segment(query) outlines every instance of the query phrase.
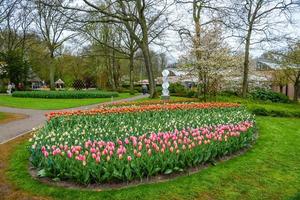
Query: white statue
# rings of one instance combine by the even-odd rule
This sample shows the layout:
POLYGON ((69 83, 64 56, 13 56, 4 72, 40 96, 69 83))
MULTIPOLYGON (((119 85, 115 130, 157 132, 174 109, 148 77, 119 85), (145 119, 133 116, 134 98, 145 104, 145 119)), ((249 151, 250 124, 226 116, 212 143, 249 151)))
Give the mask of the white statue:
POLYGON ((168 78, 169 72, 166 68, 165 71, 164 69, 162 73, 163 77, 163 81, 162 88, 163 88, 162 93, 162 99, 165 100, 169 99, 170 98, 169 93, 169 89, 168 91, 169 85, 168 78))
POLYGON ((12 85, 10 82, 7 87, 7 92, 10 96, 11 95, 13 86, 12 85))

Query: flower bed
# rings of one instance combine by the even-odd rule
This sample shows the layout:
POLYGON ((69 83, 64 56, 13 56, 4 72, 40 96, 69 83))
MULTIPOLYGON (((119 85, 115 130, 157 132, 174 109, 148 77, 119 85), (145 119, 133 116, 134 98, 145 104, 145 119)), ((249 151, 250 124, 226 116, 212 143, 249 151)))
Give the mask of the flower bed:
POLYGON ((69 113, 52 114, 47 123, 31 140, 31 163, 40 170, 39 175, 73 181, 87 184, 92 183, 101 183, 127 181, 135 179, 141 179, 159 174, 169 174, 183 171, 191 167, 206 163, 223 156, 228 155, 250 145, 254 139, 255 124, 253 116, 244 109, 234 104, 169 104, 143 107, 119 108, 104 108, 91 112, 84 111, 69 113))
POLYGON ((181 104, 176 103, 178 104, 173 103, 175 104, 164 104, 150 105, 134 106, 114 107, 110 108, 106 107, 101 107, 98 109, 84 110, 68 111, 50 112, 49 114, 45 114, 49 121, 52 118, 62 116, 84 115, 93 115, 102 114, 121 113, 139 112, 152 111, 173 110, 180 110, 178 109, 185 110, 194 109, 215 108, 235 107, 239 107, 241 105, 234 103, 199 103, 181 104))
POLYGON ((118 102, 105 105, 108 107, 116 107, 133 106, 138 106, 158 104, 167 104, 184 103, 191 103, 199 101, 199 99, 193 98, 184 98, 186 99, 170 100, 148 100, 144 101, 128 102, 118 102))

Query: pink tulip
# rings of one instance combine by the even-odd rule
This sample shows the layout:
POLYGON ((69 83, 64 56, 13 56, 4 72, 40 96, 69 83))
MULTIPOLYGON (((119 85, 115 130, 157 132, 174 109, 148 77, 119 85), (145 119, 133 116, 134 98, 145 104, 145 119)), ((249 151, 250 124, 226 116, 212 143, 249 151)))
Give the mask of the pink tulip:
POLYGON ((151 149, 149 149, 147 153, 148 153, 149 156, 151 156, 152 152, 151 154, 151 149))
POLYGON ((96 163, 99 163, 100 161, 100 156, 97 156, 96 159, 96 163))
POLYGON ((142 145, 139 145, 138 150, 141 151, 142 149, 142 145))
POLYGON ((127 159, 129 161, 133 160, 132 159, 131 156, 128 156, 127 159))
POLYGON ((49 153, 46 151, 43 152, 43 153, 46 158, 49 156, 49 153))
POLYGON ((129 141, 126 137, 125 142, 127 144, 129 144, 129 141))
POLYGON ((68 151, 67 154, 68 158, 72 158, 73 155, 71 151, 68 151))

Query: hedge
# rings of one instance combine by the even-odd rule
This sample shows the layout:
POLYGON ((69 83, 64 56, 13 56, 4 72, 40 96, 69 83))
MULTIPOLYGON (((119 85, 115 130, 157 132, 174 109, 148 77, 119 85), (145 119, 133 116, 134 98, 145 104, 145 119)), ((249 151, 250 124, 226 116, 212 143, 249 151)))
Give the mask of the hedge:
POLYGON ((273 109, 267 109, 263 107, 259 106, 255 106, 247 109, 254 114, 259 116, 263 116, 280 117, 294 117, 299 118, 300 116, 300 112, 296 110, 294 111, 285 110, 273 109))
POLYGON ((17 91, 12 94, 13 97, 33 98, 40 98, 59 99, 74 99, 93 98, 101 98, 118 97, 120 93, 114 92, 100 91, 94 90, 92 91, 17 91))
POLYGON ((262 88, 258 89, 254 90, 256 91, 251 92, 251 95, 254 100, 258 100, 274 102, 281 103, 289 103, 290 101, 288 97, 280 93, 271 91, 272 90, 261 89, 262 88))

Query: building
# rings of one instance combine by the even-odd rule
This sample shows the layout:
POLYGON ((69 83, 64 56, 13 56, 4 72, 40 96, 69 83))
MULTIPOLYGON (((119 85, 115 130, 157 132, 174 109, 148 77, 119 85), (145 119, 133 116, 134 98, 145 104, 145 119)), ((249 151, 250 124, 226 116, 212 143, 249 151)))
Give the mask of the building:
MULTIPOLYGON (((258 59, 257 61, 256 68, 258 72, 261 72, 267 74, 272 77, 269 80, 271 87, 271 88, 273 91, 281 93, 287 96, 291 99, 294 97, 294 92, 295 94, 294 88, 294 84, 290 82, 292 81, 286 80, 286 84, 276 84, 276 72, 283 70, 283 68, 280 64, 264 59, 258 59)), ((292 66, 292 65, 288 67, 298 67, 296 66, 292 66)), ((300 97, 300 93, 299 91, 298 98, 300 97)))

